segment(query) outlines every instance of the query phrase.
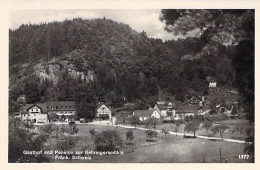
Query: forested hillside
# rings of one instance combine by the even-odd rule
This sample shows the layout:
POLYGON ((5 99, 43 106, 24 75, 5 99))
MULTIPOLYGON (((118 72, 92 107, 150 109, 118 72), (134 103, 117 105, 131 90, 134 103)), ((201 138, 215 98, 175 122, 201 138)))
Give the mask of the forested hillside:
POLYGON ((230 87, 234 86, 234 69, 232 66, 232 62, 235 52, 236 45, 220 43, 212 40, 205 41, 204 37, 182 39, 163 42, 159 39, 148 38, 145 32, 138 33, 129 26, 123 23, 118 23, 108 19, 83 20, 79 18, 76 19, 37 25, 21 25, 18 29, 9 31, 10 35, 10 85, 9 89, 10 99, 10 113, 15 112, 23 102, 30 103, 51 100, 75 100, 78 106, 79 114, 83 114, 88 110, 91 114, 99 101, 103 101, 114 107, 122 106, 126 102, 133 102, 140 101, 145 104, 139 107, 146 107, 157 100, 158 96, 158 90, 162 91, 165 96, 174 97, 178 100, 183 100, 184 96, 197 93, 200 94, 207 93, 207 87, 206 77, 209 76, 216 78, 218 85, 230 87), (80 78, 83 73, 85 78, 80 78), (87 74, 91 78, 86 78, 87 74))

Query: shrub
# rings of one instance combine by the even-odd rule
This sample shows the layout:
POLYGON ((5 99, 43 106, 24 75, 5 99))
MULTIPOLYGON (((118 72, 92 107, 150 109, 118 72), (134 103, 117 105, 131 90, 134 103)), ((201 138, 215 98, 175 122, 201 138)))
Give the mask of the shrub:
POLYGON ((91 135, 92 139, 93 139, 96 133, 95 128, 91 128, 89 131, 89 132, 91 135))
POLYGON ((105 130, 100 133, 96 135, 95 136, 95 147, 97 151, 112 151, 119 150, 122 146, 122 140, 117 131, 113 130, 105 130))
POLYGON ((194 138, 195 136, 195 134, 198 129, 199 129, 199 125, 200 125, 199 121, 189 121, 191 122, 187 122, 185 125, 185 126, 184 130, 188 132, 193 132, 194 134, 194 138))
POLYGON ((67 137, 66 137, 62 140, 58 141, 56 145, 55 144, 55 149, 58 150, 63 150, 63 151, 72 149, 76 144, 78 142, 70 136, 69 136, 67 137))
POLYGON ((166 139, 166 135, 169 134, 169 129, 165 128, 160 129, 162 130, 162 133, 164 133, 166 139))
POLYGON ((223 135, 226 129, 230 128, 229 127, 225 125, 217 125, 213 127, 212 126, 211 130, 214 134, 219 133, 223 141, 223 135))
POLYGON ((126 139, 131 141, 130 142, 130 144, 133 139, 134 139, 134 135, 132 130, 130 130, 126 132, 126 139))
POLYGON ((155 131, 151 130, 146 130, 146 137, 150 140, 154 140, 154 137, 155 139, 158 135, 159 134, 155 131))
POLYGON ((153 127, 155 130, 156 128, 156 127, 159 123, 160 125, 160 123, 159 119, 155 118, 152 117, 152 118, 147 119, 145 122, 145 126, 146 128, 153 127))

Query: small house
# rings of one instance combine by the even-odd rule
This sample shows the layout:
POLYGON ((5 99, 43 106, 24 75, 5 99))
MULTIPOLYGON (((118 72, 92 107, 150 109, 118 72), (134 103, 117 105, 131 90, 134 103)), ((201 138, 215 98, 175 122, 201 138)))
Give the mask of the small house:
POLYGON ((96 111, 96 119, 99 120, 111 120, 112 118, 112 110, 107 106, 103 103, 100 103, 97 108, 96 111))
POLYGON ((161 116, 160 115, 157 110, 153 109, 149 109, 151 110, 135 110, 133 111, 133 115, 139 117, 139 120, 142 122, 148 119, 154 117, 152 118, 156 118, 160 119, 161 116))
POLYGON ((161 115, 159 116, 166 117, 170 117, 175 116, 176 112, 176 105, 174 103, 166 101, 158 101, 154 107, 154 109, 161 115))
POLYGON ((28 123, 47 123, 48 121, 48 114, 46 104, 42 104, 43 103, 39 104, 26 104, 26 105, 22 107, 21 114, 21 120, 28 123))
POLYGON ((207 75, 206 80, 209 84, 209 88, 216 88, 217 87, 217 83, 216 79, 213 78, 209 76, 208 77, 207 75))
POLYGON ((177 108, 176 112, 176 116, 173 118, 176 120, 183 119, 187 116, 195 116, 195 114, 198 114, 200 109, 199 110, 199 106, 197 105, 185 104, 187 105, 181 105, 177 108))

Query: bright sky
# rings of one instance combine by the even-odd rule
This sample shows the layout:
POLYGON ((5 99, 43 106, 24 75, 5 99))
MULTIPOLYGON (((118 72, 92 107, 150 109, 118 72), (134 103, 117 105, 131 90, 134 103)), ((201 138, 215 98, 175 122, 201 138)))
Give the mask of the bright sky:
POLYGON ((160 9, 136 10, 113 10, 115 9, 107 10, 96 9, 94 10, 15 10, 10 13, 10 29, 14 29, 18 28, 21 24, 25 24, 30 22, 31 24, 44 23, 54 21, 62 21, 66 19, 71 19, 79 17, 83 19, 103 18, 104 16, 108 19, 112 19, 112 20, 125 23, 131 26, 135 30, 139 32, 145 31, 150 38, 159 38, 165 41, 166 40, 177 39, 181 36, 174 36, 173 34, 169 33, 164 30, 164 23, 159 20, 160 14, 160 9))

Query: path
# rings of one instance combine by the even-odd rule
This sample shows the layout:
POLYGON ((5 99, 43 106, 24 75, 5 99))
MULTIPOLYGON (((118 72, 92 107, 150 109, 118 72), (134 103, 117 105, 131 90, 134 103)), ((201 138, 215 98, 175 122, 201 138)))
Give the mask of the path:
MULTIPOLYGON (((117 126, 129 129, 135 129, 144 130, 148 130, 150 129, 140 127, 136 127, 136 128, 132 126, 123 125, 119 125, 117 126)), ((240 143, 245 144, 245 141, 241 140, 230 139, 224 138, 223 137, 223 141, 235 143, 240 143)), ((198 136, 196 135, 197 138, 212 140, 222 140, 222 138, 216 137, 199 136, 198 136)), ((169 131, 169 134, 174 135, 176 135, 176 133, 174 132, 169 131)), ((177 135, 180 136, 184 136, 184 133, 177 133, 177 135)), ((190 134, 189 134, 185 134, 185 136, 194 136, 190 134)), ((160 133, 162 131, 160 130, 155 130, 160 133)))

